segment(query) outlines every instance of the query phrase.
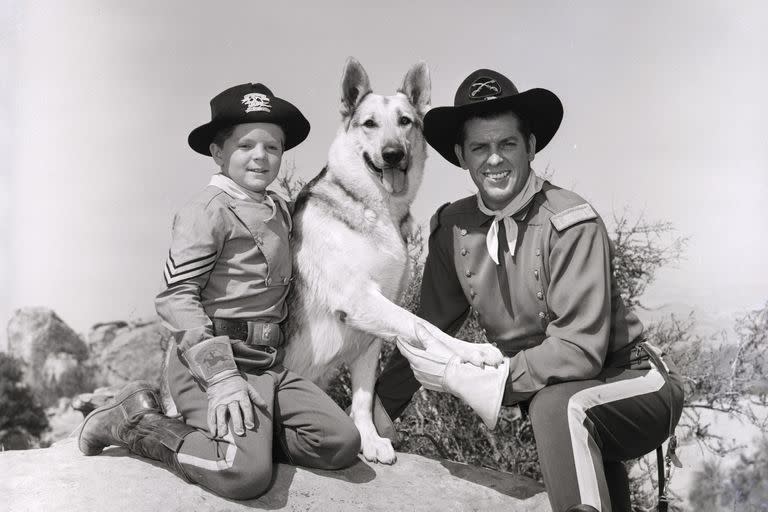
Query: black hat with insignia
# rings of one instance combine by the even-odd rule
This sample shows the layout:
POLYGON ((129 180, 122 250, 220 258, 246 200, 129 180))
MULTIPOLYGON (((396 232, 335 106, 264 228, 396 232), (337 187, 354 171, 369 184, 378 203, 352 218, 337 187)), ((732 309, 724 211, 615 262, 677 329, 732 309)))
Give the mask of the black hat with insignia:
POLYGON ((188 143, 195 152, 211 157, 209 146, 220 129, 239 124, 250 123, 270 123, 280 125, 285 135, 284 151, 287 151, 302 142, 307 136, 310 130, 310 124, 297 107, 287 101, 275 96, 270 89, 260 83, 254 84, 248 83, 230 87, 210 100, 211 114, 211 121, 192 130, 188 137, 188 143))
POLYGON ((460 165, 454 149, 459 137, 459 131, 466 120, 473 116, 510 110, 527 121, 536 139, 536 151, 543 149, 553 137, 560 125, 563 115, 563 107, 558 97, 549 90, 538 88, 531 89, 521 93, 507 77, 495 71, 487 69, 479 69, 470 74, 460 85, 456 93, 453 107, 437 107, 428 111, 424 120, 424 132, 427 142, 447 160, 456 166, 460 165))

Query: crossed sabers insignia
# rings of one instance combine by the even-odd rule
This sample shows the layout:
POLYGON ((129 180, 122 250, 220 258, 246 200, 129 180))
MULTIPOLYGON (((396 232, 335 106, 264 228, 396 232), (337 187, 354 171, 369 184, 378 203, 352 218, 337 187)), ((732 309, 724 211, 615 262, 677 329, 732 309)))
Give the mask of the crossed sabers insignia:
POLYGON ((482 89, 487 88, 492 93, 498 93, 500 90, 495 80, 491 79, 484 82, 477 82, 472 84, 472 87, 477 87, 471 91, 471 96, 474 97, 478 95, 482 90, 482 89))

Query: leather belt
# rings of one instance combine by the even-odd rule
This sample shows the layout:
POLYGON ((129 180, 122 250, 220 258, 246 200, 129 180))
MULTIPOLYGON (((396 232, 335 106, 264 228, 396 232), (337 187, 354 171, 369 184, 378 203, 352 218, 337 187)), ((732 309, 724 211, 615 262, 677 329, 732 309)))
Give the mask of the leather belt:
POLYGON ((266 322, 258 322, 218 318, 212 318, 215 335, 227 335, 233 340, 240 340, 244 342, 248 345, 258 345, 272 347, 276 348, 282 345, 284 338, 280 325, 276 323, 266 322))

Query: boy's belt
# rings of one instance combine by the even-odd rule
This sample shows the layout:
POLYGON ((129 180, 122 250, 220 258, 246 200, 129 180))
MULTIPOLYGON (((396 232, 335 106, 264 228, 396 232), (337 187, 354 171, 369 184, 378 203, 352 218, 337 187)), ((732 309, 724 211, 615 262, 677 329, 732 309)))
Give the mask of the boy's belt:
POLYGON ((244 342, 248 345, 260 345, 277 348, 282 345, 284 338, 280 325, 276 323, 248 321, 218 318, 212 318, 215 335, 227 335, 233 340, 240 340, 244 342))

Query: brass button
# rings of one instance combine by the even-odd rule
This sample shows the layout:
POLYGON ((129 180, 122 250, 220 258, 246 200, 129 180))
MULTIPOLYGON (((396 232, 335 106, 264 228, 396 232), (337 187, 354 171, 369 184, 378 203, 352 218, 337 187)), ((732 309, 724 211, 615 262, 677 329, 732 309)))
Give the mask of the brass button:
POLYGON ((540 270, 536 269, 534 271, 534 276, 538 281, 539 275, 539 271, 540 270))
POLYGON ((461 255, 464 256, 468 253, 468 250, 466 248, 462 248, 461 251, 461 255))
POLYGON ((470 297, 474 299, 475 298, 477 294, 476 293, 473 289, 470 289, 470 297))
POLYGON ((543 298, 543 293, 542 291, 538 291, 536 294, 537 298, 540 300, 544 299, 543 298))
POLYGON ((467 234, 467 230, 463 228, 460 231, 461 236, 466 236, 467 234))
POLYGON ((543 319, 546 317, 546 313, 544 312, 539 312, 538 316, 543 319))
POLYGON ((537 248, 535 252, 536 257, 541 255, 541 252, 539 248, 537 248))
POLYGON ((465 275, 467 278, 471 277, 472 273, 470 270, 466 270, 465 273, 465 275))

